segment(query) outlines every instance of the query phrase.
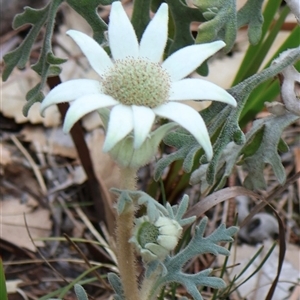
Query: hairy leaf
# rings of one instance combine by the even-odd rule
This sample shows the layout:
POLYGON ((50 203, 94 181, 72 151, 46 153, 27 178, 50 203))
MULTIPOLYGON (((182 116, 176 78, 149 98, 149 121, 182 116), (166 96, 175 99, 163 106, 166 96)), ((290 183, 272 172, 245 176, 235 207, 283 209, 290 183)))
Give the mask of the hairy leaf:
MULTIPOLYGON (((245 136, 246 140, 245 144, 241 145, 237 145, 232 142, 225 147, 217 163, 216 170, 218 177, 217 183, 214 189, 217 190, 223 187, 227 179, 231 174, 236 163, 241 159, 240 165, 244 165, 248 169, 249 173, 244 182, 244 185, 249 189, 253 189, 253 190, 265 188, 265 181, 263 175, 263 170, 266 163, 270 164, 273 168, 276 176, 281 185, 285 181, 286 177, 278 152, 281 147, 286 150, 282 145, 286 145, 281 139, 281 135, 284 129, 289 125, 295 122, 299 117, 290 113, 286 113, 285 115, 277 116, 271 116, 267 118, 255 121, 252 128, 245 136)), ((212 186, 207 182, 206 175, 208 164, 202 165, 192 173, 190 182, 193 184, 201 183, 201 193, 212 186)))
MULTIPOLYGON (((56 57, 53 52, 51 43, 55 21, 57 11, 63 0, 51 0, 43 9, 34 9, 26 6, 24 12, 16 16, 13 23, 13 28, 15 29, 26 24, 31 24, 32 26, 29 32, 22 43, 14 50, 8 53, 4 56, 5 68, 2 77, 4 81, 7 80, 14 68, 23 69, 29 59, 31 50, 35 41, 43 27, 45 27, 45 35, 43 39, 43 46, 38 60, 31 68, 42 77, 40 82, 26 94, 26 98, 27 102, 23 109, 23 114, 27 116, 29 109, 34 103, 42 101, 44 97, 42 90, 46 83, 48 77, 59 75, 61 71, 60 64, 64 63, 67 59, 56 57)), ((102 44, 104 37, 104 32, 107 28, 106 23, 98 16, 97 9, 100 4, 106 5, 111 4, 112 0, 67 0, 66 2, 75 10, 86 19, 93 30, 95 40, 102 44)))
POLYGON ((104 33, 107 29, 107 25, 99 16, 97 12, 97 8, 101 5, 107 5, 111 4, 114 0, 66 0, 67 3, 86 20, 91 27, 93 31, 94 36, 93 36, 96 41, 100 44, 103 42, 104 38, 104 33))
POLYGON ((169 283, 174 282, 181 284, 186 287, 187 290, 194 299, 202 300, 203 299, 198 289, 199 286, 207 286, 219 289, 225 287, 225 283, 222 279, 209 276, 212 270, 208 269, 195 274, 187 274, 181 271, 183 267, 192 257, 205 253, 211 253, 215 255, 221 254, 224 255, 229 255, 229 251, 225 248, 216 244, 223 242, 233 242, 232 236, 237 232, 238 228, 234 227, 227 228, 223 225, 219 226, 212 234, 206 237, 203 237, 208 220, 205 216, 201 221, 197 227, 196 225, 195 233, 193 237, 185 248, 174 256, 172 257, 167 257, 165 261, 163 262, 165 270, 165 275, 161 275, 156 282, 153 289, 153 295, 163 286, 169 283))
POLYGON ((277 151, 283 130, 288 126, 300 118, 292 113, 286 113, 285 115, 279 116, 272 116, 266 119, 258 120, 253 124, 254 130, 258 130, 262 129, 263 133, 262 140, 256 152, 252 155, 245 158, 244 163, 247 167, 249 171, 248 175, 244 182, 245 187, 251 189, 255 189, 266 188, 266 185, 263 174, 264 165, 267 163, 271 165, 274 171, 275 175, 281 185, 286 180, 286 176, 284 168, 282 165, 280 157, 277 151))
MULTIPOLYGON (((206 175, 206 180, 209 185, 214 185, 217 172, 223 167, 224 163, 221 158, 224 150, 231 141, 238 145, 246 144, 246 139, 239 126, 238 120, 242 110, 250 94, 255 87, 269 78, 273 78, 285 68, 296 61, 300 58, 300 48, 295 48, 290 55, 283 60, 278 64, 272 65, 259 73, 248 78, 228 91, 237 101, 238 105, 235 109, 218 103, 213 103, 207 110, 202 113, 205 120, 209 120, 209 116, 215 116, 208 127, 208 130, 211 136, 219 134, 213 146, 214 152, 214 156, 208 165, 202 167, 201 172, 205 171, 206 175)), ((168 144, 177 148, 177 151, 161 159, 157 164, 155 172, 155 178, 157 178, 162 174, 163 168, 167 166, 172 162, 179 159, 184 159, 183 165, 186 166, 185 171, 191 171, 191 158, 195 157, 200 148, 196 141, 192 139, 191 135, 187 133, 184 136, 180 131, 176 131, 165 138, 164 141, 168 144)), ((256 140, 250 147, 249 152, 254 151, 258 145, 256 140)), ((279 170, 277 167, 280 182, 283 179, 279 170)), ((238 156, 232 153, 234 159, 238 160, 238 156)), ((274 149, 276 152, 279 140, 274 149)), ((202 159, 201 163, 208 163, 202 159)), ((221 175, 221 182, 225 177, 221 175)), ((225 168, 226 172, 230 170, 225 168)))
POLYGON ((75 292, 78 300, 88 300, 87 294, 86 293, 84 289, 81 285, 77 284, 75 284, 74 287, 75 292))
POLYGON ((194 3, 204 15, 207 19, 207 21, 201 24, 198 29, 198 33, 196 39, 196 43, 206 43, 211 42, 217 40, 223 40, 226 44, 224 50, 226 53, 230 51, 235 41, 237 32, 236 0, 196 0, 194 3))
POLYGON ((110 284, 114 290, 116 294, 115 296, 114 294, 114 299, 119 300, 125 300, 123 292, 123 289, 121 281, 119 277, 114 273, 108 273, 107 277, 110 284))
POLYGON ((184 159, 184 163, 183 168, 186 172, 190 172, 192 168, 195 156, 197 152, 201 147, 197 142, 193 136, 183 129, 180 129, 175 132, 169 133, 164 139, 164 143, 170 146, 174 147, 178 149, 177 151, 163 158, 158 161, 155 168, 154 179, 157 180, 161 177, 164 169, 174 161, 184 159))
POLYGON ((263 0, 248 0, 244 6, 238 11, 237 16, 238 23, 237 25, 239 29, 243 26, 248 25, 248 36, 249 40, 252 45, 256 45, 259 41, 261 37, 262 33, 263 17, 262 12, 262 8, 263 0))

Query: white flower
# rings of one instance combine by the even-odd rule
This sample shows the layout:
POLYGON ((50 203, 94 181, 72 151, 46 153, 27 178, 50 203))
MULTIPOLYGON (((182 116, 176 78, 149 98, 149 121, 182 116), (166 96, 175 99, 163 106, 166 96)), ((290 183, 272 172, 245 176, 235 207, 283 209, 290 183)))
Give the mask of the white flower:
POLYGON ((67 81, 54 88, 45 98, 41 106, 42 113, 49 105, 69 101, 71 105, 65 118, 64 131, 68 132, 74 124, 87 113, 106 107, 112 107, 103 151, 107 152, 132 131, 134 135, 134 148, 138 149, 148 136, 156 116, 173 120, 191 133, 206 152, 208 159, 212 158, 212 148, 206 126, 199 113, 190 107, 177 101, 184 100, 216 100, 236 106, 236 102, 233 97, 221 88, 210 82, 199 79, 183 79, 197 68, 202 62, 226 45, 221 41, 205 44, 188 46, 177 51, 161 63, 168 36, 168 5, 163 3, 152 20, 147 27, 139 44, 132 25, 119 1, 112 4, 108 29, 108 36, 112 59, 96 41, 79 31, 71 30, 66 33, 74 40, 84 53, 93 69, 99 74, 100 80, 79 79, 67 81))
POLYGON ((138 251, 141 255, 145 261, 149 261, 157 259, 164 260, 170 251, 174 250, 182 233, 182 228, 177 221, 164 216, 160 216, 153 224, 147 215, 142 217, 137 219, 134 231, 134 235, 130 240, 130 242, 134 243, 138 251))

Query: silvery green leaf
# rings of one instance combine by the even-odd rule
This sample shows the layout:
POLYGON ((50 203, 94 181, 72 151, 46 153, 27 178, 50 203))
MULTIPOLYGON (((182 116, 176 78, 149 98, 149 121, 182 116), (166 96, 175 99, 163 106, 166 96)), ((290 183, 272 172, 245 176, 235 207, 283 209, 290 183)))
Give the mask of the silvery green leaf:
POLYGON ((88 300, 87 294, 86 293, 84 289, 81 285, 77 284, 74 285, 74 290, 76 294, 78 300, 88 300))

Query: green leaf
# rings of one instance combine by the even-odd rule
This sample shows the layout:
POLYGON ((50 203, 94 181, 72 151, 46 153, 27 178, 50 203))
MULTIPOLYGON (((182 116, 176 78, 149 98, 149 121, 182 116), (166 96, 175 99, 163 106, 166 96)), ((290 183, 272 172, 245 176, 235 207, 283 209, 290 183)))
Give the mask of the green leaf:
POLYGON ((247 144, 242 153, 244 156, 244 158, 251 156, 258 150, 262 142, 264 134, 264 126, 262 126, 251 138, 251 139, 247 141, 247 144))
POLYGON ((286 113, 285 115, 279 116, 273 116, 260 120, 255 121, 253 125, 254 129, 258 128, 263 129, 263 134, 261 142, 256 152, 251 156, 245 157, 244 163, 247 167, 249 171, 247 176, 244 182, 245 187, 251 189, 255 189, 266 188, 265 179, 264 181, 263 171, 265 164, 270 164, 274 171, 275 175, 281 185, 284 183, 286 179, 285 169, 282 165, 280 157, 277 150, 279 145, 282 133, 285 128, 300 118, 297 116, 290 113, 286 113))
MULTIPOLYGON (((272 78, 267 81, 263 83, 253 90, 241 114, 240 123, 241 127, 245 126, 257 113, 261 111, 264 106, 264 102, 265 102, 267 98, 269 102, 274 99, 279 95, 280 91, 280 86, 278 81, 272 78)), ((294 48, 299 46, 300 27, 298 25, 291 33, 284 42, 275 53, 268 63, 267 63, 265 67, 269 66, 275 57, 276 58, 283 50, 294 48)))
POLYGON ((74 290, 76 294, 78 300, 88 300, 87 294, 86 293, 84 289, 81 285, 77 284, 74 285, 74 290))
POLYGON ((23 25, 28 23, 33 25, 28 34, 24 40, 19 47, 12 51, 6 54, 3 58, 5 63, 5 68, 2 77, 4 81, 6 81, 15 67, 22 69, 25 67, 27 61, 28 61, 31 49, 39 33, 47 19, 48 14, 50 9, 50 3, 45 8, 39 9, 33 9, 29 7, 25 7, 25 11, 21 14, 17 15, 14 20, 13 27, 16 28, 23 25))
POLYGON ((262 14, 261 12, 262 8, 263 0, 248 0, 244 6, 239 10, 237 15, 238 23, 237 27, 240 28, 248 24, 248 34, 249 40, 252 45, 256 45, 259 41, 261 37, 262 33, 262 27, 264 19, 262 14))
MULTIPOLYGON (((168 3, 170 12, 171 12, 169 24, 169 37, 174 40, 169 48, 168 56, 180 49, 187 46, 194 44, 195 40, 191 33, 190 26, 192 22, 201 22, 205 21, 205 19, 199 10, 188 6, 182 1, 176 0, 168 0, 167 3, 168 3)), ((204 76, 208 75, 208 67, 205 61, 196 71, 200 74, 204 76)))
POLYGON ((26 117, 29 110, 32 105, 37 102, 41 102, 44 97, 41 91, 45 84, 48 76, 58 75, 61 70, 56 64, 61 64, 66 60, 55 57, 52 51, 51 41, 56 13, 63 0, 53 0, 45 7, 39 10, 26 7, 24 12, 16 17, 14 21, 14 28, 18 27, 28 23, 32 24, 32 27, 22 44, 13 51, 4 56, 5 65, 5 69, 3 73, 3 80, 7 79, 11 73, 14 67, 24 68, 26 63, 29 58, 30 52, 37 36, 44 25, 46 28, 43 42, 43 46, 37 63, 31 68, 41 76, 41 82, 28 92, 26 96, 27 103, 25 105, 23 109, 23 113, 26 117))
MULTIPOLYGON (((33 9, 29 7, 26 7, 24 12, 16 16, 12 27, 17 28, 25 24, 32 24, 32 27, 21 45, 17 48, 4 56, 5 68, 2 76, 4 81, 8 79, 13 69, 17 67, 21 69, 24 68, 29 58, 32 47, 38 35, 43 27, 45 26, 45 32, 42 49, 38 60, 31 68, 41 76, 41 82, 28 92, 26 96, 27 102, 23 109, 23 114, 27 116, 29 109, 34 103, 42 101, 44 97, 42 91, 48 77, 59 75, 61 71, 60 64, 64 63, 66 59, 57 57, 53 54, 51 42, 56 14, 59 7, 63 0, 51 0, 43 9, 33 9)), ((111 4, 112 0, 67 0, 66 2, 75 10, 85 18, 94 31, 94 38, 100 43, 102 43, 104 39, 104 31, 107 30, 107 24, 98 16, 97 9, 100 4, 105 5, 111 4)))
POLYGON ((190 172, 192 168, 195 156, 197 152, 201 147, 197 142, 193 136, 183 129, 180 129, 175 132, 170 132, 164 139, 164 143, 168 145, 177 149, 174 153, 162 158, 156 163, 154 177, 157 182, 161 177, 165 168, 173 162, 179 160, 184 159, 184 163, 183 167, 186 172, 190 172))
POLYGON ((193 2, 199 9, 208 19, 208 21, 204 22, 200 25, 198 29, 198 33, 196 39, 196 43, 208 43, 217 40, 224 40, 226 45, 223 51, 227 53, 231 50, 235 41, 237 32, 237 24, 236 1, 234 0, 197 0, 193 2))
POLYGON ((197 9, 192 8, 186 5, 183 1, 173 0, 168 0, 167 3, 168 3, 172 18, 175 28, 174 36, 172 37, 173 41, 169 51, 169 55, 178 50, 184 47, 195 43, 195 42, 190 30, 190 24, 195 21, 201 22, 205 21, 205 20, 200 11, 197 9))
MULTIPOLYGON (((285 128, 296 121, 299 117, 288 112, 286 115, 280 116, 271 116, 267 118, 255 121, 251 129, 246 135, 246 141, 244 145, 237 145, 232 142, 227 145, 223 150, 215 166, 216 180, 213 182, 217 183, 213 189, 217 190, 223 187, 227 179, 232 173, 234 167, 238 160, 243 157, 239 164, 244 166, 248 171, 248 175, 243 184, 250 189, 265 189, 265 182, 263 174, 264 167, 266 163, 270 164, 274 170, 275 175, 281 184, 285 181, 285 173, 278 153, 278 149, 286 150, 286 144, 281 138, 281 134, 285 128)), ((201 183, 201 192, 212 187, 205 177, 209 165, 201 165, 198 169, 193 172, 191 176, 191 184, 196 184, 201 183)))
POLYGON ((47 54, 47 62, 52 65, 58 65, 63 63, 67 61, 67 59, 60 58, 56 56, 51 52, 47 54))
POLYGON ((289 147, 286 142, 282 139, 281 138, 278 144, 278 151, 282 153, 287 153, 289 151, 289 147))
POLYGON ((125 300, 122 284, 120 278, 114 273, 108 273, 107 278, 108 276, 108 280, 114 291, 116 295, 114 295, 114 296, 116 300, 116 296, 118 296, 120 300, 125 300))
MULTIPOLYGON (((250 94, 255 87, 269 78, 272 78, 290 64, 292 64, 300 58, 300 49, 297 48, 293 50, 293 54, 285 59, 279 64, 272 65, 268 68, 259 73, 254 75, 227 91, 237 100, 238 106, 234 108, 218 103, 213 103, 207 110, 202 113, 205 121, 210 120, 208 130, 211 136, 218 135, 213 147, 214 151, 214 155, 209 164, 201 166, 201 170, 207 177, 205 181, 209 185, 217 184, 217 187, 220 187, 224 181, 226 176, 230 173, 235 163, 239 158, 238 151, 236 155, 231 152, 227 152, 229 156, 233 155, 232 159, 229 164, 222 156, 224 151, 229 143, 238 139, 239 144, 247 143, 247 138, 245 138, 239 126, 238 122, 239 116, 250 94), (216 181, 216 175, 218 175, 218 181, 216 181)), ((155 171, 155 180, 161 176, 163 169, 175 160, 184 159, 185 171, 191 171, 192 167, 191 162, 200 148, 200 147, 187 132, 184 136, 181 131, 177 131, 171 134, 164 141, 178 149, 177 151, 161 159, 157 164, 155 171)), ((250 154, 256 150, 259 145, 259 135, 248 150, 250 154)), ((276 175, 281 183, 283 178, 279 167, 276 175)), ((276 151, 278 146, 278 141, 274 147, 276 151)), ((237 151, 239 145, 234 145, 238 147, 233 151, 237 151)), ((200 162, 204 163, 203 158, 200 162)))
POLYGON ((231 111, 225 121, 223 128, 222 128, 215 144, 214 145, 214 155, 208 167, 207 172, 207 179, 208 183, 213 184, 217 166, 222 152, 228 143, 234 140, 234 136, 238 132, 242 133, 238 123, 239 116, 249 96, 254 88, 264 81, 268 79, 273 77, 280 72, 287 66, 293 63, 299 59, 300 55, 300 48, 296 48, 291 56, 282 61, 281 64, 273 65, 257 74, 254 75, 229 90, 229 93, 236 99, 238 104, 235 109, 229 108, 228 106, 223 109, 231 111))
POLYGON ((44 94, 41 91, 42 87, 42 83, 38 83, 33 89, 29 90, 26 96, 27 103, 24 105, 23 109, 23 113, 26 117, 28 114, 28 112, 32 105, 37 102, 41 102, 44 98, 44 94))
POLYGON ((107 5, 111 4, 114 0, 66 0, 67 3, 78 13, 86 20, 91 27, 93 31, 93 37, 99 44, 103 43, 104 39, 104 33, 107 29, 107 25, 99 16, 97 12, 98 6, 101 5, 107 5))
POLYGON ((169 257, 163 262, 164 268, 164 272, 157 280, 152 291, 152 297, 154 297, 159 288, 171 282, 176 282, 181 284, 186 287, 187 291, 194 299, 199 300, 203 299, 199 291, 199 286, 207 286, 219 289, 225 287, 225 283, 222 279, 209 276, 212 270, 208 269, 195 274, 187 274, 182 271, 184 265, 194 257, 204 253, 211 253, 215 255, 229 255, 229 251, 224 247, 217 244, 221 242, 232 242, 233 240, 232 236, 237 232, 238 228, 233 226, 233 227, 226 228, 224 224, 220 225, 212 234, 206 237, 203 237, 208 221, 207 217, 204 217, 195 229, 195 234, 186 247, 174 256, 173 257, 169 257))
MULTIPOLYGON (((250 45, 239 68, 239 70, 234 80, 232 85, 236 85, 248 77, 249 77, 257 72, 260 65, 256 63, 257 60, 261 62, 264 57, 260 53, 261 48, 264 42, 266 36, 271 25, 274 20, 276 14, 282 0, 269 0, 265 8, 263 16, 264 22, 262 27, 262 31, 261 38, 258 44, 250 45), (255 63, 255 68, 253 67, 253 63, 255 63)), ((279 32, 277 30, 276 34, 279 32)))
POLYGON ((5 276, 2 260, 2 259, 0 256, 0 299, 2 300, 6 300, 9 298, 7 297, 6 284, 5 276))

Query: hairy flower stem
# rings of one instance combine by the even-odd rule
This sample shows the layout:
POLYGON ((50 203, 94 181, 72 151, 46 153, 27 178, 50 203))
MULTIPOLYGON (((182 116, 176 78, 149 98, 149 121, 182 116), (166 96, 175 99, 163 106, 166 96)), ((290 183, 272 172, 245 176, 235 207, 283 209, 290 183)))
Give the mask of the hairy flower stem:
POLYGON ((154 299, 154 296, 158 294, 159 289, 156 289, 156 293, 152 293, 155 291, 153 289, 156 282, 160 273, 158 270, 155 270, 148 278, 144 278, 143 282, 142 283, 141 290, 140 294, 141 294, 140 300, 147 300, 154 299))
MULTIPOLYGON (((117 250, 118 266, 126 300, 140 300, 138 286, 137 282, 136 269, 135 258, 133 245, 128 242, 131 237, 132 233, 134 216, 134 206, 129 204, 125 209, 117 218, 116 239, 117 237, 117 250)), ((123 168, 120 173, 121 185, 121 189, 132 190, 136 190, 136 169, 127 168, 123 168)))

